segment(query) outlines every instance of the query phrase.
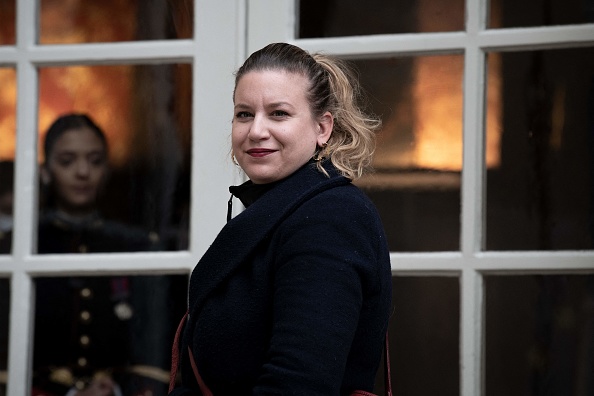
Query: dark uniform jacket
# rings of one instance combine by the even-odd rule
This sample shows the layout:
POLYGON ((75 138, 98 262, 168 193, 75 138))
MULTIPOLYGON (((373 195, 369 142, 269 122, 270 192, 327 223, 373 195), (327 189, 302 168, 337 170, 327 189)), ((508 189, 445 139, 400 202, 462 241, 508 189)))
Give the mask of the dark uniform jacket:
POLYGON ((172 395, 199 394, 186 351, 190 344, 202 378, 215 395, 265 394, 302 395, 339 395, 358 389, 371 391, 381 357, 391 304, 391 277, 388 247, 378 213, 366 196, 327 163, 330 179, 324 175, 310 162, 290 176, 274 185, 244 211, 226 224, 192 273, 189 296, 189 317, 180 343, 182 384, 172 395))
MULTIPOLYGON (((141 394, 147 389, 161 395, 167 392, 170 344, 175 328, 175 316, 170 306, 174 288, 187 283, 186 276, 96 276, 43 277, 36 279, 36 304, 34 356, 34 394, 62 396, 79 381, 88 382, 100 372, 108 372, 120 386, 125 396, 141 394), (155 374, 146 377, 145 371, 155 374)), ((70 222, 54 212, 49 212, 40 219, 38 231, 38 254, 155 251, 160 249, 156 238, 151 238, 148 232, 96 216, 79 223, 70 222)), ((182 292, 179 302, 186 301, 182 292)))

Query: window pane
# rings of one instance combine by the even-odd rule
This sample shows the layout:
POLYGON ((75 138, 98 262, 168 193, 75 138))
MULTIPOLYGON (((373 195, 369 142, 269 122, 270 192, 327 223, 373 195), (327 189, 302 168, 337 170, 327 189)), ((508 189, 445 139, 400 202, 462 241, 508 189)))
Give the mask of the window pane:
POLYGON ((0 45, 15 45, 15 0, 0 0, 0 45))
POLYGON ((569 49, 488 54, 488 67, 501 63, 501 90, 503 97, 502 115, 487 130, 487 135, 501 133, 501 163, 487 172, 487 220, 486 249, 491 250, 539 250, 594 249, 594 142, 593 137, 594 117, 594 48, 569 49))
POLYGON ((13 219, 13 200, 14 196, 13 192, 14 184, 14 165, 12 160, 0 160, 0 254, 7 254, 11 253, 12 241, 13 219))
POLYGON ((464 0, 450 0, 446 2, 437 0, 407 0, 401 1, 379 0, 368 0, 363 3, 355 0, 300 0, 299 5, 299 28, 298 37, 306 38, 383 34, 457 31, 464 30, 464 0))
POLYGON ((11 253, 13 218, 14 161, 16 138, 15 139, 16 95, 16 74, 14 69, 10 68, 0 68, 0 254, 11 253))
POLYGON ((0 395, 6 395, 7 371, 8 355, 8 339, 9 321, 10 299, 10 287, 9 280, 4 278, 0 278, 0 395))
POLYGON ((533 276, 486 276, 485 281, 486 303, 486 395, 522 396, 527 395, 585 395, 594 393, 594 275, 537 275, 533 276))
POLYGON ((191 130, 191 68, 188 64, 166 65, 78 66, 40 69, 39 138, 42 189, 41 194, 38 246, 38 253, 112 252, 156 250, 186 250, 188 245, 188 236, 191 130))
POLYGON ((61 44, 103 42, 113 42, 143 40, 155 40, 193 38, 193 0, 168 0, 146 1, 134 0, 130 1, 108 0, 97 1, 77 0, 64 1, 60 0, 40 0, 41 9, 39 43, 44 44, 61 44))
POLYGON ((583 0, 525 0, 521 1, 507 0, 490 0, 489 11, 490 15, 488 25, 489 28, 503 28, 524 27, 547 26, 590 23, 594 22, 594 7, 591 1, 583 0))
MULTIPOLYGON (((393 277, 393 294, 392 298, 393 312, 390 321, 389 333, 390 347, 391 372, 394 395, 421 396, 429 395, 454 396, 460 395, 459 374, 459 338, 460 298, 458 278, 448 277, 398 277, 393 277)), ((379 370, 376 382, 376 394, 383 394, 383 370, 379 370)))
POLYGON ((34 366, 33 387, 39 393, 47 392, 64 396, 71 387, 81 388, 102 376, 110 376, 120 388, 123 395, 166 395, 168 386, 172 343, 178 323, 185 311, 187 276, 183 275, 160 276, 73 277, 37 279, 36 284, 35 333, 33 355, 34 366))
POLYGON ((383 118, 383 128, 379 135, 374 164, 377 173, 357 181, 378 207, 386 229, 389 246, 391 251, 439 251, 459 249, 460 214, 460 172, 462 164, 462 91, 463 57, 459 55, 361 60, 355 62, 363 86, 367 93, 370 110, 383 118))

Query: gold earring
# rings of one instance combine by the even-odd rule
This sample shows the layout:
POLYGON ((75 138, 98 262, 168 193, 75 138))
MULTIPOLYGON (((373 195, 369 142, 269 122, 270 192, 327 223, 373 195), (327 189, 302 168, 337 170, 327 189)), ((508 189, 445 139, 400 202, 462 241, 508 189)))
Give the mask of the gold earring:
POLYGON ((235 165, 239 167, 240 166, 237 160, 235 155, 234 154, 233 152, 232 155, 232 161, 235 165))
POLYGON ((325 142, 320 146, 322 147, 318 149, 314 155, 313 159, 318 162, 324 159, 325 158, 324 153, 329 143, 325 142))

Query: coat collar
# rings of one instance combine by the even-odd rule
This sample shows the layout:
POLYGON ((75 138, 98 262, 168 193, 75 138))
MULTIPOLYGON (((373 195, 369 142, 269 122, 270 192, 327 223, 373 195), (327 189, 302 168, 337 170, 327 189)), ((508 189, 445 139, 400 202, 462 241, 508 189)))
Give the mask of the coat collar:
POLYGON ((216 286, 222 282, 240 265, 245 262, 246 257, 255 249, 259 242, 271 235, 277 225, 281 222, 301 204, 322 191, 350 183, 349 179, 340 175, 328 161, 324 166, 331 177, 327 177, 316 168, 315 163, 310 162, 285 179, 279 182, 274 188, 267 192, 245 210, 226 224, 193 270, 190 283, 189 298, 190 313, 198 312, 207 296, 216 286))

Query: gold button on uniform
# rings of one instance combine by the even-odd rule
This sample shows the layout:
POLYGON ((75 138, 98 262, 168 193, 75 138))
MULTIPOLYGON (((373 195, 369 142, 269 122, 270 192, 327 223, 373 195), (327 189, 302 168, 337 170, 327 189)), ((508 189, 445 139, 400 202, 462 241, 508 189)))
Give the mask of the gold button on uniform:
POLYGON ((91 318, 91 316, 90 312, 85 310, 80 313, 80 319, 84 322, 89 322, 91 318))
POLYGON ((82 335, 80 338, 80 344, 84 346, 88 346, 90 342, 90 338, 86 335, 82 335))

